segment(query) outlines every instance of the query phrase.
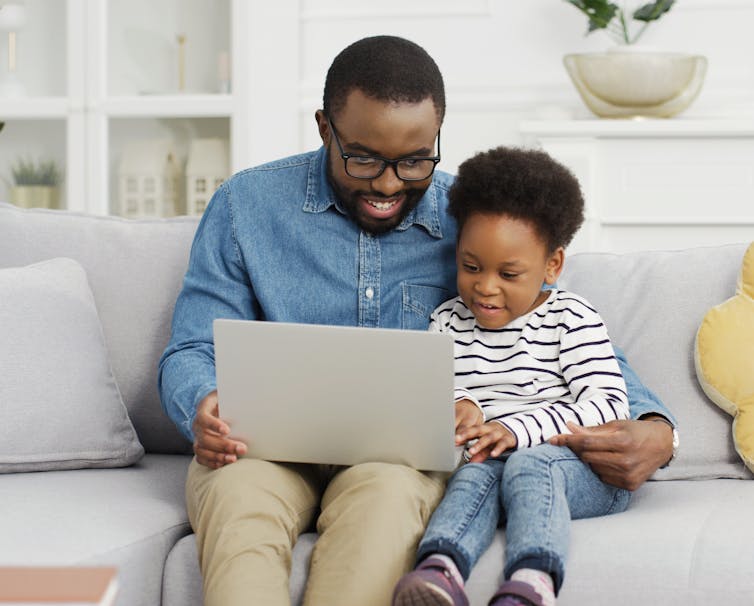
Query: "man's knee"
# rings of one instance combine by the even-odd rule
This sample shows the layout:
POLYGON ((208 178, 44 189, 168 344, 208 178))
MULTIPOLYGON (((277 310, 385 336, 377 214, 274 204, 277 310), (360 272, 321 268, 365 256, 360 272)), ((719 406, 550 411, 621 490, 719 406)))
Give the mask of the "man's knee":
POLYGON ((314 480, 296 467, 255 459, 241 459, 216 470, 190 468, 187 484, 187 501, 196 505, 192 509, 223 519, 230 525, 234 518, 248 519, 263 515, 269 521, 275 520, 286 527, 299 525, 301 515, 315 508, 318 504, 318 496, 314 480))
POLYGON ((415 508, 422 513, 422 517, 429 515, 441 498, 444 488, 445 475, 434 475, 426 474, 406 466, 386 463, 372 462, 353 466, 343 470, 332 480, 323 500, 323 509, 337 500, 345 500, 354 505, 358 503, 362 506, 376 511, 385 512, 399 510, 405 514, 408 508, 415 508))
POLYGON ((232 501, 261 488, 269 488, 284 484, 287 473, 276 464, 256 459, 240 459, 235 462, 213 470, 200 465, 194 462, 190 468, 187 483, 187 492, 196 492, 204 495, 214 501, 232 501))

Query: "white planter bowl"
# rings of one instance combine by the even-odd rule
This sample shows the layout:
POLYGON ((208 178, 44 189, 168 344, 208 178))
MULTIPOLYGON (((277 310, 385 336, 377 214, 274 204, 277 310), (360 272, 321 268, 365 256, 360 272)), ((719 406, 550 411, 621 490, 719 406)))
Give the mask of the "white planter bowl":
POLYGON ((611 118, 630 118, 641 117, 664 118, 674 116, 686 109, 700 92, 706 71, 707 61, 703 56, 680 53, 646 51, 627 47, 600 53, 569 54, 564 57, 564 63, 569 75, 585 103, 597 116, 611 118))

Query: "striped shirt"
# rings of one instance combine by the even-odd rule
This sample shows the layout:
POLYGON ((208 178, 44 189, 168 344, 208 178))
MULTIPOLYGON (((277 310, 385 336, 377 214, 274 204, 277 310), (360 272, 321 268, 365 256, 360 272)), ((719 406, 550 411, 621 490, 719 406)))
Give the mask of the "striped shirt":
POLYGON ((598 313, 585 299, 566 291, 554 289, 540 306, 499 329, 486 329, 479 326, 459 296, 442 304, 432 313, 429 331, 453 334, 455 342, 455 400, 469 399, 482 409, 486 421, 499 421, 516 436, 519 448, 537 445, 560 433, 570 433, 566 425, 567 420, 582 426, 595 426, 612 420, 630 418, 625 384, 604 324, 598 313))

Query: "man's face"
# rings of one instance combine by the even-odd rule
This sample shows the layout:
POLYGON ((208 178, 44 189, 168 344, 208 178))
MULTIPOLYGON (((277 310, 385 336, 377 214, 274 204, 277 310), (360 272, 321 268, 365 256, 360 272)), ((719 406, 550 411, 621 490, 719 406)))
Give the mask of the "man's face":
POLYGON ((561 270, 563 261, 563 250, 559 247, 554 253, 548 254, 546 246, 530 223, 504 215, 474 213, 468 217, 462 229, 457 246, 457 288, 463 302, 474 315, 479 325, 489 329, 498 329, 534 309, 547 298, 547 293, 542 291, 543 282, 554 284, 561 270))
MULTIPOLYGON (((364 156, 380 156, 391 160, 408 157, 427 157, 436 155, 435 143, 440 126, 433 101, 428 98, 419 103, 395 103, 379 101, 366 96, 357 89, 349 94, 345 106, 335 115, 330 117, 345 153, 364 156)), ((384 233, 396 227, 417 205, 431 182, 431 176, 421 181, 404 181, 398 178, 393 166, 387 166, 382 174, 373 179, 358 179, 348 175, 333 133, 324 114, 320 110, 316 116, 321 137, 328 150, 327 178, 352 220, 362 229, 374 234, 384 233)))

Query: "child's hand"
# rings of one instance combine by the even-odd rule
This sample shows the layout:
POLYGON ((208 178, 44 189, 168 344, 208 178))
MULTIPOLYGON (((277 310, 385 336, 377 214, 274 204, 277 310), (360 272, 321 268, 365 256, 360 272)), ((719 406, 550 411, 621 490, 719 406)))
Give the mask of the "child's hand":
POLYGON ((490 457, 495 458, 499 456, 507 450, 515 448, 517 444, 517 440, 514 434, 501 424, 495 421, 491 421, 481 425, 465 428, 458 432, 456 437, 457 443, 464 443, 470 440, 478 439, 468 450, 470 456, 469 462, 482 462, 490 457))
MULTIPOLYGON (((480 408, 471 401, 467 399, 463 399, 455 402, 455 430, 457 435, 460 430, 470 427, 478 426, 484 423, 484 416, 480 408)), ((456 438, 456 446, 465 442, 460 442, 456 438)))

